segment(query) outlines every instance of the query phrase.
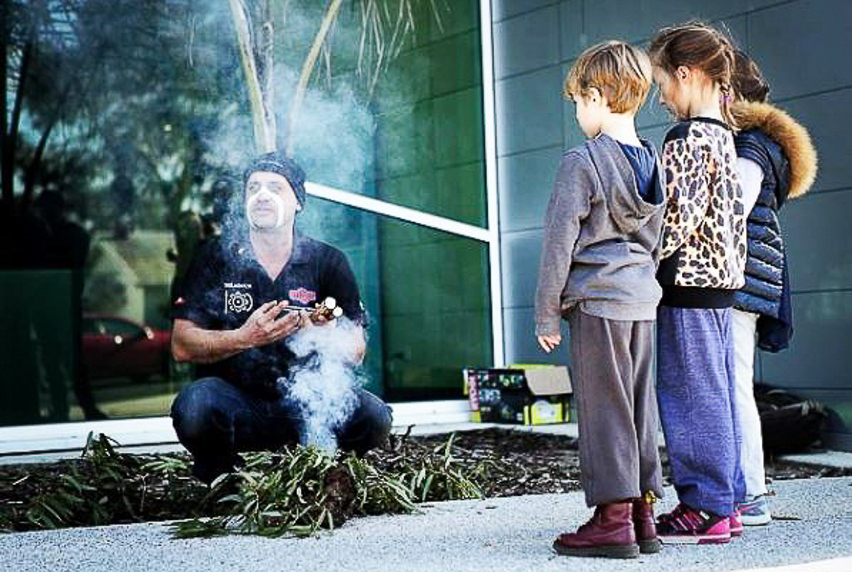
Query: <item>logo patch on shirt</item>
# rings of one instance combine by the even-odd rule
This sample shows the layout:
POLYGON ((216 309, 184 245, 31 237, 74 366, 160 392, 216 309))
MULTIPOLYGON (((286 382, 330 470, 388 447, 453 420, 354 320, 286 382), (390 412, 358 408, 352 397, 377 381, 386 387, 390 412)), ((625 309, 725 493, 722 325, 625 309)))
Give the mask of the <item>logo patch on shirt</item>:
POLYGON ((317 300, 317 293, 313 291, 308 290, 302 287, 295 290, 290 290, 288 293, 290 300, 299 301, 302 305, 306 305, 309 303, 317 300))
POLYGON ((225 313, 231 312, 238 313, 248 312, 252 310, 253 306, 253 297, 242 289, 251 289, 251 284, 231 283, 225 283, 225 313))

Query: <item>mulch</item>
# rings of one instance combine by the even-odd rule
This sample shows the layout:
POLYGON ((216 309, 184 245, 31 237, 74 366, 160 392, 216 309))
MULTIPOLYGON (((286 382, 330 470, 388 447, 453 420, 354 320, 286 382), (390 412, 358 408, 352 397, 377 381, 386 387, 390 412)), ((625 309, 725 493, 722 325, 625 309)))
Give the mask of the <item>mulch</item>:
MULTIPOLYGON (((502 429, 497 428, 472 431, 458 434, 455 443, 460 453, 465 452, 474 458, 484 459, 495 458, 514 468, 511 472, 496 475, 493 481, 486 484, 488 495, 497 497, 568 492, 579 490, 579 460, 576 438, 563 436, 502 429)), ((800 464, 767 458, 765 463, 767 482, 782 480, 852 476, 852 469, 800 464)), ((664 480, 665 484, 671 484, 670 466, 665 451, 661 450, 664 480)), ((446 435, 417 438, 425 444, 436 445, 446 440, 446 435)))

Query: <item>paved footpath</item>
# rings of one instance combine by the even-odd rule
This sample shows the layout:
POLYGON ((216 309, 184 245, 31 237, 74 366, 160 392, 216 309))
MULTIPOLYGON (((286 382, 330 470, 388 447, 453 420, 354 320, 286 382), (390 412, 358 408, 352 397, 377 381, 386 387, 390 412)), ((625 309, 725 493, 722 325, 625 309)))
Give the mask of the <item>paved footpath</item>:
MULTIPOLYGON (((777 492, 773 508, 778 519, 768 526, 746 528, 745 536, 726 546, 666 547, 662 553, 628 561, 571 558, 554 555, 549 546, 557 533, 577 527, 589 516, 580 493, 438 503, 426 507, 423 514, 374 517, 352 520, 339 530, 307 539, 269 539, 248 536, 182 540, 171 539, 165 525, 157 523, 0 535, 0 571, 19 572, 111 571, 240 572, 446 571, 450 572, 551 571, 721 571, 770 570, 774 572, 852 572, 852 477, 778 482, 771 487, 777 492)), ((661 508, 674 506, 671 489, 661 508)))

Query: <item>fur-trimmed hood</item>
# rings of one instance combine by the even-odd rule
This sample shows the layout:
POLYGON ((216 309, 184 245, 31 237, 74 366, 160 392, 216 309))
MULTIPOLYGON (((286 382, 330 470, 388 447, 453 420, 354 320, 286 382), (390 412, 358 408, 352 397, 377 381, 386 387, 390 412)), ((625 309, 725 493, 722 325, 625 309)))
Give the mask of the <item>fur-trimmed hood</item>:
POLYGON ((744 131, 752 129, 759 129, 779 144, 790 162, 790 186, 788 198, 796 198, 806 193, 812 185, 816 177, 818 160, 816 151, 807 130, 784 111, 767 103, 741 101, 732 105, 732 112, 738 129, 744 131))

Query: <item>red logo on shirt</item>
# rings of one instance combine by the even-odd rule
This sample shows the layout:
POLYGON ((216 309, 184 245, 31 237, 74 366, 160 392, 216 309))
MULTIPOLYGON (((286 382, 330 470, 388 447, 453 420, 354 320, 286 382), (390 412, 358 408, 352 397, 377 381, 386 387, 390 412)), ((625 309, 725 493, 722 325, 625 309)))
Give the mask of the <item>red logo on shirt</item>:
POLYGON ((306 305, 311 302, 317 300, 317 296, 316 292, 311 291, 301 287, 296 290, 290 290, 288 293, 289 299, 300 302, 302 305, 306 305))

